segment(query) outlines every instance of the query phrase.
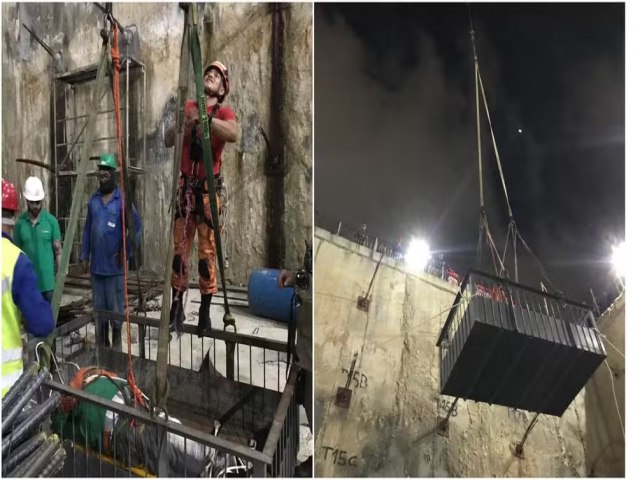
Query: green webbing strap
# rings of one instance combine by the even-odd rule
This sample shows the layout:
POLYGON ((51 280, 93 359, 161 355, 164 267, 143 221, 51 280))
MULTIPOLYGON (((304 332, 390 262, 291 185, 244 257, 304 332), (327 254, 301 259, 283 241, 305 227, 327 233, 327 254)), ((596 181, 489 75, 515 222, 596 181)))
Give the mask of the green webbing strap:
MULTIPOLYGON (((192 5, 191 10, 190 45, 196 84, 197 99, 200 117, 200 122, 203 132, 203 148, 207 181, 210 193, 212 185, 214 187, 213 192, 217 191, 217 186, 213 171, 213 162, 211 148, 209 122, 205 97, 200 44, 195 21, 195 9, 192 5)), ((230 325, 235 328, 235 320, 230 312, 227 296, 222 246, 219 224, 218 212, 216 196, 214 192, 213 199, 210 194, 210 207, 217 252, 217 257, 224 299, 224 304, 225 312, 223 320, 225 328, 230 325)))
POLYGON ((184 130, 184 114, 187 95, 189 74, 189 28, 188 20, 189 12, 186 8, 181 52, 177 99, 177 108, 175 132, 175 141, 172 195, 170 201, 169 211, 170 221, 166 236, 167 244, 165 263, 165 273, 162 305, 158 338, 158 345, 156 363, 156 390, 153 398, 154 405, 165 411, 168 394, 167 365, 168 361, 170 312, 170 307, 173 300, 171 286, 173 251, 173 213, 177 191, 179 168, 181 160, 184 130))
MULTIPOLYGON (((99 104, 107 77, 106 72, 108 53, 108 34, 102 30, 103 44, 96 79, 96 84, 93 94, 93 102, 94 108, 90 109, 80 162, 78 166, 75 186, 73 191, 70 218, 65 235, 61 263, 58 270, 52 301, 52 307, 54 318, 57 323, 61 300, 72 248, 77 231, 77 224, 81 206, 85 199, 83 194, 87 180, 87 175, 90 154, 95 134, 95 127, 99 104)), ((53 332, 47 338, 46 343, 51 345, 54 338, 53 332)))
MULTIPOLYGON (((190 19, 190 43, 196 87, 196 92, 203 137, 202 141, 207 179, 208 188, 210 193, 209 202, 216 246, 218 264, 222 286, 225 312, 223 316, 224 330, 231 326, 236 332, 235 320, 230 312, 227 295, 221 236, 220 232, 216 193, 218 190, 213 171, 213 163, 210 138, 210 127, 205 96, 200 44, 196 24, 195 9, 192 5, 190 19), (213 186, 213 197, 211 195, 213 186)), ((225 340, 226 352, 226 378, 234 380, 234 364, 235 342, 225 340)))

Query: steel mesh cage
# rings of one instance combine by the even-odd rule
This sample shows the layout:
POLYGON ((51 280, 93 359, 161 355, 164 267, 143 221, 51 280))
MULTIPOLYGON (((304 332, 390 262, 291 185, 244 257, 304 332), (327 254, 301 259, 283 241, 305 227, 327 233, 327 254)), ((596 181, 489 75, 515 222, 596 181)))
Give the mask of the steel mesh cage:
MULTIPOLYGON (((194 326, 186 325, 177 347, 172 341, 174 353, 169 359, 168 374, 171 387, 168 403, 169 414, 180 418, 181 424, 133 408, 120 398, 109 399, 57 382, 58 377, 46 382, 47 389, 75 399, 78 405, 105 412, 113 424, 107 436, 92 439, 81 433, 90 430, 90 426, 76 423, 86 421, 86 417, 71 417, 63 426, 59 417, 53 419, 52 429, 60 433, 67 451, 67 461, 60 475, 68 477, 119 476, 174 476, 183 477, 206 476, 294 476, 299 440, 299 408, 296 395, 297 366, 292 365, 287 372, 287 343, 259 337, 215 330, 199 339, 194 326), (212 434, 215 419, 224 423, 216 436, 212 434), (226 376, 218 372, 219 364, 228 371, 226 376)), ((87 348, 87 344, 75 345, 67 341, 71 332, 78 330, 87 334, 93 326, 94 318, 86 315, 57 328, 56 357, 65 382, 80 366, 95 365, 118 372, 122 377, 126 376, 126 353, 105 348, 87 348)), ((155 356, 150 332, 158 327, 159 320, 132 316, 131 325, 146 326, 146 336, 139 338, 134 352, 133 367, 138 385, 145 391, 150 391, 154 380, 155 362, 144 357, 155 356)))

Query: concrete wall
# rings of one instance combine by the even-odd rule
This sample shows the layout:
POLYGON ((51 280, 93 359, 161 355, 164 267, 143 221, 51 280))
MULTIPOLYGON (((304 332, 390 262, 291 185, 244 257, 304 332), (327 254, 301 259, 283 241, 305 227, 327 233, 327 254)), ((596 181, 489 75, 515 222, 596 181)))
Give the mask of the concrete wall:
POLYGON ((589 475, 603 477, 625 477, 625 442, 620 421, 624 426, 625 418, 625 341, 625 297, 623 293, 598 320, 597 327, 606 337, 604 343, 608 354, 607 363, 611 370, 604 364, 597 370, 587 385, 585 399, 587 427, 587 466, 589 475))
POLYGON ((512 453, 513 445, 520 440, 533 417, 531 413, 460 400, 450 422, 450 435, 448 439, 435 434, 436 416, 445 414, 453 398, 439 396, 439 359, 436 341, 454 298, 455 290, 448 284, 430 275, 409 273, 400 263, 383 260, 372 287, 373 300, 368 314, 356 309, 356 297, 365 293, 373 274, 378 255, 345 239, 315 228, 315 397, 316 437, 315 449, 316 476, 473 476, 585 476, 585 416, 584 397, 581 393, 561 418, 540 416, 525 445, 525 459, 518 459, 512 453), (359 373, 352 385, 353 395, 349 410, 334 405, 337 387, 345 385, 354 352, 358 355, 355 371, 359 373))
MULTIPOLYGON (((236 111, 240 134, 239 142, 225 146, 223 169, 229 198, 225 247, 230 263, 229 277, 237 282, 245 282, 252 268, 266 266, 266 220, 264 164, 267 158, 266 145, 259 132, 259 126, 269 133, 271 82, 271 15, 268 4, 198 4, 199 29, 204 61, 219 58, 230 68, 231 94, 224 101, 236 111)), ((102 14, 93 4, 2 4, 3 45, 2 58, 3 139, 2 152, 3 176, 20 185, 31 174, 49 178, 43 168, 16 164, 15 158, 24 157, 52 164, 51 129, 51 58, 21 25, 26 22, 54 51, 62 51, 65 72, 98 62, 101 43, 102 14)), ((146 103, 140 79, 132 93, 132 110, 144 108, 145 115, 131 119, 138 136, 131 138, 131 155, 139 165, 146 157, 145 174, 136 177, 136 204, 142 211, 145 230, 143 254, 145 268, 161 271, 170 219, 166 213, 171 200, 171 163, 174 151, 163 147, 163 133, 175 120, 176 96, 184 15, 177 4, 116 4, 113 8, 114 16, 125 26, 135 26, 139 36, 137 59, 146 65, 146 103)), ((301 264, 304 253, 304 240, 311 238, 312 4, 294 4, 284 11, 284 96, 282 105, 285 149, 285 265, 293 267, 301 264)), ((67 91, 69 99, 75 95, 76 102, 66 101, 67 115, 87 112, 92 89, 87 86, 67 91)), ((114 124, 100 119, 97 128, 97 137, 113 135, 114 124)), ((100 142, 91 151, 92 156, 115 147, 114 143, 100 142)), ((97 186, 96 179, 90 179, 84 196, 89 196, 97 186)), ((76 128, 68 127, 67 141, 73 141, 81 123, 76 128)), ((101 107, 111 107, 111 96, 106 94, 101 107)), ((196 261, 191 261, 190 272, 197 276, 196 261)))

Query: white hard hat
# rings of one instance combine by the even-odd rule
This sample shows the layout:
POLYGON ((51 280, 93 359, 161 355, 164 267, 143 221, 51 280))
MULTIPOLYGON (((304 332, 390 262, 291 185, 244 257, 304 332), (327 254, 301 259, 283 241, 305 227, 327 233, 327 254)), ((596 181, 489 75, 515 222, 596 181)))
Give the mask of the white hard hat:
POLYGON ((44 199, 45 195, 43 185, 41 181, 38 177, 32 176, 27 179, 25 183, 24 190, 24 197, 29 201, 40 201, 44 199))

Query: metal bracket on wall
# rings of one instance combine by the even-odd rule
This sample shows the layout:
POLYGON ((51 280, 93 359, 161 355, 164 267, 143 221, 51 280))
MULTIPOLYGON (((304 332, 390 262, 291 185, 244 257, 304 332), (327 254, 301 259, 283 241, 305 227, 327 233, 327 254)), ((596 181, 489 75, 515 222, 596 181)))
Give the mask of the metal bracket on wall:
POLYGON ((381 253, 378 261, 375 268, 374 273, 370 282, 367 292, 363 295, 358 297, 357 302, 357 308, 362 311, 367 312, 369 311, 370 304, 372 295, 370 295, 372 286, 382 260, 385 254, 381 253))
POLYGON ((448 418, 439 416, 438 414, 437 419, 437 423, 436 432, 437 434, 446 438, 449 438, 449 423, 448 418))
POLYGON ((536 414, 530 423, 523 436, 522 440, 518 443, 514 445, 513 449, 513 453, 517 458, 521 459, 525 459, 524 450, 524 445, 531 431, 537 422, 540 413, 536 413, 536 414))
POLYGON ((524 446, 518 443, 513 443, 512 446, 512 451, 513 455, 522 460, 526 459, 525 458, 523 447, 524 446))
POLYGON ((352 391, 346 388, 342 387, 338 387, 336 397, 336 405, 345 408, 349 409, 352 393, 352 391))
POLYGON ((353 357, 348 375, 347 380, 345 387, 338 387, 336 395, 336 405, 348 409, 350 405, 352 394, 352 390, 349 389, 354 374, 356 361, 357 359, 358 353, 356 352, 353 357))
POLYGON ((445 417, 441 417, 440 415, 437 415, 436 424, 436 433, 441 436, 449 438, 449 419, 452 413, 456 407, 459 397, 456 398, 452 403, 445 417))
POLYGON ((363 296, 359 296, 357 300, 357 308, 362 311, 367 312, 369 311, 370 304, 371 300, 371 298, 365 295, 363 296))

